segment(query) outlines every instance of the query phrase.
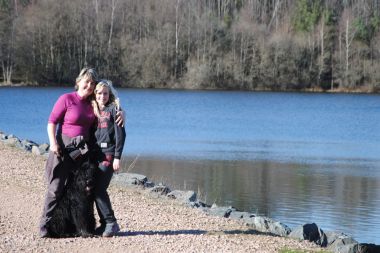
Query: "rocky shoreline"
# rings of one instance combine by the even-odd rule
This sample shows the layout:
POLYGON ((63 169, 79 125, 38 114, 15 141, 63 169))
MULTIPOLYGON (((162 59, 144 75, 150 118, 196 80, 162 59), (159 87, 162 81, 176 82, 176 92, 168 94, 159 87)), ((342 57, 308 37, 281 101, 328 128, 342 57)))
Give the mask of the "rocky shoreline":
MULTIPOLYGON (((186 212, 196 212, 195 218, 200 214, 206 217, 213 217, 211 223, 215 223, 214 218, 219 222, 234 223, 239 228, 235 230, 236 234, 253 236, 262 235, 277 240, 281 238, 287 242, 295 242, 299 243, 297 249, 313 251, 322 251, 326 249, 331 252, 380 252, 380 245, 359 243, 353 238, 341 233, 324 231, 314 223, 302 225, 292 230, 284 224, 269 218, 237 210, 231 206, 227 207, 207 204, 198 199, 195 192, 191 191, 185 191, 173 190, 161 183, 157 184, 148 180, 147 176, 130 173, 119 173, 113 177, 111 190, 114 190, 122 192, 126 191, 133 195, 144 195, 158 200, 163 208, 162 203, 176 203, 181 207, 185 208, 186 212)), ((38 144, 29 140, 21 140, 12 134, 8 135, 0 131, 0 143, 6 144, 3 147, 9 146, 18 148, 20 152, 28 151, 32 157, 39 157, 40 166, 38 172, 42 178, 43 173, 43 163, 46 158, 49 148, 49 144, 38 144)), ((268 245, 260 249, 254 251, 268 252, 278 252, 278 248, 274 251, 268 245)), ((226 252, 235 252, 241 250, 238 248, 235 250, 226 250, 226 252)), ((4 217, 2 212, 0 221, 2 226, 4 217)), ((179 224, 181 221, 173 219, 173 222, 179 224)), ((4 172, 8 169, 4 167, 0 170, 4 172)), ((188 224, 179 229, 183 231, 188 224)), ((211 224, 202 224, 209 228, 211 224)), ((2 153, 2 160, 7 159, 2 153)), ((148 235, 156 235, 154 231, 148 235)), ((185 249, 177 252, 189 251, 185 249)), ((209 251, 201 249, 196 251, 209 251)), ((124 209, 130 209, 127 205, 124 209)), ((195 235, 201 235, 205 232, 203 232, 195 235)), ((178 232, 167 232, 169 234, 178 232)), ((0 238, 5 234, 1 233, 0 238)), ((212 230, 205 229, 205 231, 211 231, 212 230)), ((215 231, 211 233, 220 233, 215 231)), ((44 186, 42 182, 40 186, 44 186)), ((133 235, 133 231, 129 230, 133 235)), ((235 229, 228 229, 231 231, 235 229)))

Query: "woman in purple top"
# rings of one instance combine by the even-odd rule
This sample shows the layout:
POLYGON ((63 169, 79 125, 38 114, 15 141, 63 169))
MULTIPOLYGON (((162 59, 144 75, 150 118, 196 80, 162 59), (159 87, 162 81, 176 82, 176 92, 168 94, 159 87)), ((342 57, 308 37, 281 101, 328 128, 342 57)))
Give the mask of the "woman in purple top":
POLYGON ((61 152, 60 147, 57 142, 56 134, 57 126, 59 123, 61 127, 61 133, 72 138, 78 136, 89 137, 90 129, 94 124, 96 118, 93 109, 91 102, 91 98, 96 84, 97 78, 95 70, 88 68, 83 68, 76 80, 76 91, 62 95, 55 104, 48 120, 47 130, 50 144, 50 150, 57 155, 60 156, 61 152))
POLYGON ((64 147, 74 142, 80 142, 84 141, 88 142, 90 133, 90 128, 93 127, 96 118, 91 103, 91 99, 97 79, 97 75, 94 69, 90 68, 83 68, 76 79, 75 92, 65 94, 59 97, 53 108, 48 120, 47 130, 50 144, 50 151, 45 170, 45 176, 48 184, 43 211, 40 223, 40 237, 49 237, 46 225, 51 218, 52 212, 57 203, 57 199, 62 195, 65 183, 69 175, 69 169, 65 165, 69 163, 65 158, 62 152, 64 147))
MULTIPOLYGON (((63 154, 63 150, 66 146, 84 144, 86 149, 91 148, 88 145, 95 140, 90 140, 90 135, 95 126, 96 118, 91 102, 94 90, 97 80, 97 75, 94 69, 90 68, 83 68, 76 79, 75 92, 67 93, 59 97, 53 108, 48 120, 47 130, 50 144, 50 150, 45 170, 45 176, 48 184, 43 211, 40 223, 40 237, 49 237, 46 227, 47 223, 51 218, 52 212, 57 203, 57 199, 62 195, 64 187, 69 175, 68 162, 63 154)), ((123 119, 123 115, 121 114, 120 120, 122 125, 123 119)))

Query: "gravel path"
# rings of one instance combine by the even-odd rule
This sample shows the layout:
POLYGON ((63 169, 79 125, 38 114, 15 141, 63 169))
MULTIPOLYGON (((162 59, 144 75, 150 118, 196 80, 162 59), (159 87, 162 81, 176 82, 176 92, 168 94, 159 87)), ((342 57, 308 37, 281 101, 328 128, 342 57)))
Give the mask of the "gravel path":
POLYGON ((43 177, 43 170, 46 159, 40 156, 10 147, 0 142, 0 196, 1 201, 0 214, 0 252, 121 252, 277 252, 283 248, 304 250, 306 252, 318 252, 319 248, 308 242, 300 242, 287 238, 269 236, 251 232, 248 227, 233 220, 219 217, 209 216, 198 210, 183 206, 174 200, 159 198, 141 189, 133 188, 122 188, 112 185, 109 190, 115 213, 121 228, 121 233, 112 238, 103 238, 99 237, 87 238, 41 239, 38 235, 38 224, 41 213, 45 188, 43 177))

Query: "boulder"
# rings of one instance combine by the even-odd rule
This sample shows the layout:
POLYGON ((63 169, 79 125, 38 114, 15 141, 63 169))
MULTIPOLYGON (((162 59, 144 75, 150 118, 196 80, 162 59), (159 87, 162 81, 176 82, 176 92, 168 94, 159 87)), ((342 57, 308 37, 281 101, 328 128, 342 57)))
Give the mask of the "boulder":
POLYGON ((46 143, 42 143, 44 144, 39 145, 39 149, 40 149, 42 153, 48 153, 49 151, 50 145, 46 143))
POLYGON ((360 243, 358 246, 358 252, 363 253, 379 253, 380 251, 380 245, 365 243, 360 243))
POLYGON ((192 207, 199 208, 206 212, 207 209, 211 207, 211 206, 197 199, 198 200, 193 201, 195 202, 191 202, 188 204, 192 207))
POLYGON ((250 213, 246 212, 236 211, 232 211, 230 214, 229 218, 238 220, 241 219, 254 217, 254 215, 250 213))
POLYGON ((330 232, 326 232, 327 242, 327 246, 329 251, 336 252, 349 253, 353 253, 357 252, 358 248, 358 242, 351 237, 347 235, 342 233, 330 232))
POLYGON ((243 219, 246 224, 256 230, 260 232, 269 233, 274 235, 283 236, 287 236, 291 231, 291 229, 286 225, 282 223, 263 216, 256 216, 252 214, 251 213, 250 217, 244 217, 243 219))
POLYGON ((233 211, 236 211, 236 209, 230 206, 229 207, 223 206, 218 206, 215 204, 213 204, 210 208, 204 209, 204 211, 212 215, 216 216, 225 217, 223 218, 228 218, 233 211))
POLYGON ((326 247, 327 245, 327 237, 326 235, 321 228, 320 228, 314 223, 310 223, 312 224, 305 224, 294 229, 288 236, 295 239, 303 240, 307 240, 313 242, 318 245, 322 247, 326 247))
POLYGON ((133 173, 118 173, 120 174, 115 174, 112 179, 112 183, 116 185, 123 186, 129 186, 144 185, 147 180, 147 177, 144 175, 133 173))
POLYGON ((46 152, 41 151, 38 146, 32 146, 31 151, 33 154, 40 155, 42 155, 46 152))
POLYGON ((10 135, 5 139, 3 141, 4 143, 11 146, 20 146, 20 140, 16 137, 12 135, 10 135))
POLYGON ((149 188, 151 188, 155 186, 154 182, 150 181, 146 181, 144 184, 144 187, 149 188))
POLYGON ((7 135, 5 133, 1 132, 0 133, 0 140, 4 140, 7 139, 7 135))
POLYGON ((158 193, 162 195, 166 195, 171 191, 169 187, 165 185, 162 184, 162 183, 158 183, 160 184, 153 186, 155 187, 150 188, 150 192, 154 193, 158 193))
POLYGON ((190 203, 195 201, 196 199, 196 193, 193 191, 185 191, 176 190, 169 192, 167 195, 167 197, 174 199, 176 199, 181 202, 186 204, 190 204, 190 203))
POLYGON ((347 244, 358 243, 357 241, 350 236, 343 233, 334 232, 330 231, 325 232, 325 233, 327 240, 327 246, 329 246, 335 243, 340 242, 343 244, 347 244))
POLYGON ((21 148, 27 151, 31 151, 33 146, 34 146, 38 145, 34 142, 29 140, 24 139, 26 140, 23 140, 20 142, 21 148))

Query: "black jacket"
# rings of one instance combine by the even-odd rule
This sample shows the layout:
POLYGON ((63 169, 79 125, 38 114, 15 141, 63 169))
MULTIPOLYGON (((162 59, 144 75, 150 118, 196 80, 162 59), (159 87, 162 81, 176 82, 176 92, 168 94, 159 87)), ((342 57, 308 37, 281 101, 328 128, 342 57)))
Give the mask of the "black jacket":
POLYGON ((95 132, 95 136, 97 145, 101 150, 105 154, 112 154, 116 158, 120 159, 122 154, 123 149, 126 136, 125 128, 117 125, 115 121, 117 112, 115 104, 111 104, 105 107, 103 111, 100 111, 101 116, 98 120, 97 128, 95 132))

